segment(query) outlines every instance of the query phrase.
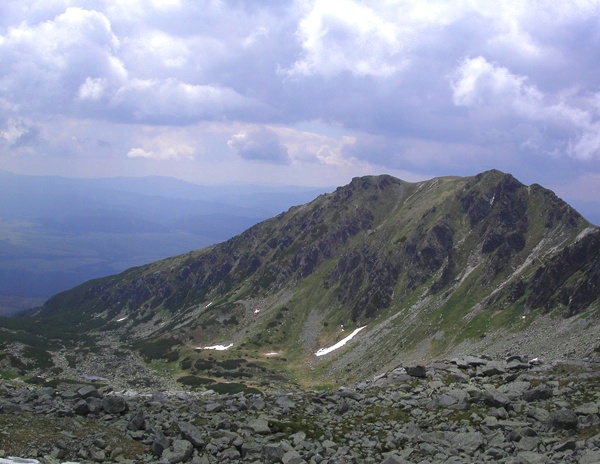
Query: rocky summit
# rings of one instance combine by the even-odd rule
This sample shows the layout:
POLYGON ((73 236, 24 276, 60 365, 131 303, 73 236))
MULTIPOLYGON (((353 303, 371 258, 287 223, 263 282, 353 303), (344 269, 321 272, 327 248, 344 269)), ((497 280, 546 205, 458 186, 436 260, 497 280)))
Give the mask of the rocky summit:
POLYGON ((391 464, 414 463, 598 463, 600 457, 600 362, 547 362, 516 355, 502 360, 471 356, 423 365, 409 365, 395 369, 354 385, 329 391, 246 393, 227 395, 181 391, 156 392, 114 391, 110 388, 87 385, 64 389, 30 386, 14 382, 0 384, 0 448, 6 462, 38 462, 52 464, 67 461, 85 463, 117 462, 124 463, 233 463, 244 462, 260 464, 343 463, 378 463, 391 464), (20 461, 7 456, 27 456, 32 460, 20 461))

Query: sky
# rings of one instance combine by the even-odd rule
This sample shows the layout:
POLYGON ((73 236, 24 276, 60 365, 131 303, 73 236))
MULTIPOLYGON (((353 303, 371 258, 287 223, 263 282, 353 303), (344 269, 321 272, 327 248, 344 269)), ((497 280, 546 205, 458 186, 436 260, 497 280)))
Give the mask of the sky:
POLYGON ((387 173, 411 182, 446 175, 471 175, 494 168, 510 173, 526 184, 538 183, 553 190, 567 201, 594 201, 600 211, 600 0, 454 0, 450 1, 422 0, 127 0, 0 0, 0 169, 27 174, 49 174, 76 177, 167 175, 202 184, 237 183, 334 186, 348 183, 355 176, 387 173))

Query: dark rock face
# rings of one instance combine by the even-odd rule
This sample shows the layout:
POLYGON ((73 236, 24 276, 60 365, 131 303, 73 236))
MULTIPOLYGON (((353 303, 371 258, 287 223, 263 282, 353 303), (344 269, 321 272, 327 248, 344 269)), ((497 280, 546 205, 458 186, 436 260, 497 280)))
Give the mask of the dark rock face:
POLYGON ((600 291, 600 231, 596 231, 588 234, 572 246, 565 247, 560 254, 538 269, 532 280, 531 291, 526 301, 529 308, 547 311, 551 309, 559 302, 568 308, 564 315, 568 317, 577 314, 597 299, 600 291), (570 285, 564 285, 568 279, 574 280, 570 285))

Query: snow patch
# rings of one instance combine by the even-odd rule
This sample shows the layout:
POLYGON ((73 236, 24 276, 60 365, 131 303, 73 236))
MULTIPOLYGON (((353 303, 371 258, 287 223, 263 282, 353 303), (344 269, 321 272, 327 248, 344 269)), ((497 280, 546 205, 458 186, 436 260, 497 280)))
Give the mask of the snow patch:
POLYGON ((254 312, 254 314, 259 314, 260 312, 260 310, 259 309, 255 309, 254 312))
POLYGON ((209 308, 213 303, 214 302, 210 302, 203 308, 205 309, 209 308))
POLYGON ((127 318, 127 316, 123 317, 119 319, 118 318, 116 322, 120 322, 126 320, 127 318))
POLYGON ((351 334, 332 346, 331 347, 319 349, 315 354, 317 356, 322 356, 329 353, 342 347, 352 339, 356 335, 362 330, 367 327, 365 325, 354 330, 351 334))
POLYGON ((222 345, 218 345, 203 347, 196 347, 196 349, 215 350, 221 351, 226 350, 232 347, 234 343, 230 343, 230 344, 226 346, 222 345))
POLYGON ((266 357, 272 356, 276 356, 280 353, 276 352, 269 352, 271 353, 267 353, 263 356, 268 356, 266 357))

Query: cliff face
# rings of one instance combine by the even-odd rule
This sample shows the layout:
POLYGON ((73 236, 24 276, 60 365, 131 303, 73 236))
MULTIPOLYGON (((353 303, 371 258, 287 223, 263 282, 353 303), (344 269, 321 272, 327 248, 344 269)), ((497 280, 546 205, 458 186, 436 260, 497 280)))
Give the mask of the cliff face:
MULTIPOLYGON (((255 353, 269 349, 299 361, 323 345, 340 339, 339 327, 367 326, 358 354, 371 357, 374 366, 383 366, 390 357, 418 348, 439 356, 466 340, 492 336, 499 330, 525 330, 525 316, 550 313, 568 319, 584 313, 597 314, 600 292, 600 231, 548 190, 536 185, 526 186, 500 171, 489 171, 470 178, 439 178, 419 183, 407 183, 389 176, 355 178, 347 185, 257 225, 222 244, 130 270, 119 275, 87 283, 50 299, 34 317, 49 324, 69 324, 74 331, 115 334, 126 340, 168 337, 184 347, 201 340, 205 345, 229 340, 255 353)), ((347 368, 351 358, 331 366, 332 370, 347 368)))

